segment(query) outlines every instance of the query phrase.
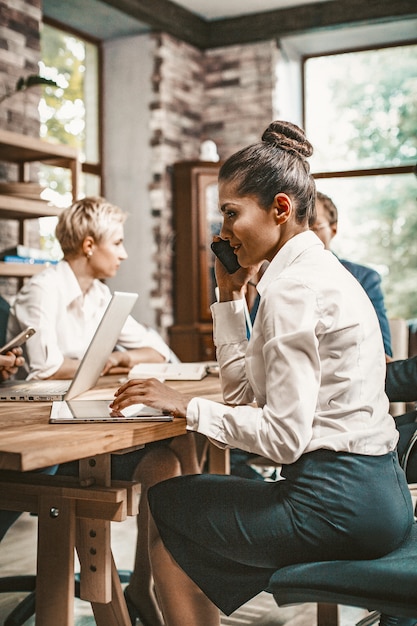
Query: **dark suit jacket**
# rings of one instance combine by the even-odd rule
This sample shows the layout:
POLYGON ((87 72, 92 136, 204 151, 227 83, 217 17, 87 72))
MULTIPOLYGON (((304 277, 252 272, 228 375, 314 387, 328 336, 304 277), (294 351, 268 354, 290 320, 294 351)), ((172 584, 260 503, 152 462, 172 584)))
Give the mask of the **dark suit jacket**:
MULTIPOLYGON (((417 398, 417 356, 406 359, 397 360, 387 364, 386 383, 385 390, 390 401, 414 402, 417 398)), ((417 427, 417 410, 415 409, 409 412, 394 418, 399 432, 399 440, 397 446, 398 455, 401 463, 406 473, 407 480, 410 484, 417 482, 417 441, 416 437, 417 427)))
POLYGON ((386 382, 385 389, 388 397, 391 402, 413 402, 417 400, 417 355, 403 360, 397 360, 387 364, 386 382))
POLYGON ((0 347, 6 343, 7 325, 9 313, 10 306, 6 300, 0 295, 0 347))
POLYGON ((342 264, 358 281, 366 292, 372 303, 377 314, 382 334, 386 354, 392 357, 391 336, 390 329, 384 302, 384 298, 381 286, 381 278, 378 272, 368 267, 361 265, 342 259, 339 260, 342 264))

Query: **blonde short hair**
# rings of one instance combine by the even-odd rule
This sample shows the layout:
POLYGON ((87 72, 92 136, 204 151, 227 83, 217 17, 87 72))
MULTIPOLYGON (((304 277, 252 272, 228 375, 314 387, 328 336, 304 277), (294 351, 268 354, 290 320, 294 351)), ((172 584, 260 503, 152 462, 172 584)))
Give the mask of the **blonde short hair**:
POLYGON ((88 236, 91 236, 97 244, 110 237, 118 225, 123 224, 127 218, 127 214, 123 212, 120 208, 110 203, 105 198, 98 197, 87 197, 74 203, 60 214, 56 228, 55 233, 65 257, 80 253, 84 239, 88 236))

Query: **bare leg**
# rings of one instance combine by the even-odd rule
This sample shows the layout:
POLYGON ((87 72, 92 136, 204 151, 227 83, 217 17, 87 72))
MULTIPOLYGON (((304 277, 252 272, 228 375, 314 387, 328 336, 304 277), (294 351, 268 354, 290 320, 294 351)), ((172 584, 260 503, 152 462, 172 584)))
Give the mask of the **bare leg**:
POLYGON ((180 474, 180 464, 175 454, 167 447, 152 450, 148 453, 138 466, 134 478, 141 483, 141 494, 137 524, 138 533, 137 537, 134 569, 127 590, 128 597, 138 609, 145 622, 151 626, 163 626, 163 620, 154 593, 154 588, 149 556, 148 542, 149 536, 149 510, 147 498, 148 488, 160 481, 180 474))
POLYGON ((151 517, 150 522, 150 552, 156 590, 162 612, 164 616, 166 626, 198 626, 204 624, 204 626, 220 626, 220 613, 218 609, 176 563, 170 554, 165 548, 151 517))
POLYGON ((196 443, 195 442, 194 433, 191 432, 186 435, 175 437, 171 443, 170 448, 176 455, 179 461, 181 468, 181 475, 196 474, 200 474, 201 472, 199 463, 197 457, 196 443))
POLYGON ((127 591, 128 597, 138 609, 145 622, 151 626, 163 626, 163 621, 155 595, 149 555, 149 510, 147 496, 148 489, 153 485, 163 480, 184 474, 193 473, 199 473, 199 468, 197 463, 193 436, 191 434, 177 437, 172 441, 169 447, 156 448, 149 452, 139 464, 135 473, 135 480, 141 483, 141 494, 139 512, 137 518, 138 533, 136 547, 135 565, 127 591))

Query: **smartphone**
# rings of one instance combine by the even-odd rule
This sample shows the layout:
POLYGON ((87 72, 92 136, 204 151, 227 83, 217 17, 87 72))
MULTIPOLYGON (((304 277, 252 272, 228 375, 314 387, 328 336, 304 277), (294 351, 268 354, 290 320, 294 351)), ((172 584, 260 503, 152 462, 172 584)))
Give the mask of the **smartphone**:
POLYGON ((232 274, 238 270, 241 267, 233 250, 228 240, 221 240, 212 242, 211 247, 214 253, 219 259, 222 263, 228 272, 228 273, 232 274))
POLYGON ((4 354, 16 347, 18 347, 25 343, 32 335, 36 332, 34 328, 28 327, 21 332, 12 339, 7 343, 0 348, 0 354, 4 354))

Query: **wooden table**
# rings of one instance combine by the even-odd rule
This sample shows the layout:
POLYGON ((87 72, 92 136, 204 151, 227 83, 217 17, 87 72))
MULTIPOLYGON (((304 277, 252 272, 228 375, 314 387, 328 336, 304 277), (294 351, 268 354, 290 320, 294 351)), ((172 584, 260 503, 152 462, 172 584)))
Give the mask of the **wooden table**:
MULTIPOLYGON (((186 433, 185 420, 176 418, 171 422, 150 423, 92 424, 49 424, 50 403, 0 402, 0 502, 3 509, 35 512, 38 516, 38 541, 36 607, 36 626, 72 626, 74 621, 74 547, 80 560, 81 597, 91 602, 97 626, 131 626, 119 579, 111 552, 110 521, 122 521, 129 515, 137 515, 140 485, 132 482, 112 481, 110 474, 111 453, 125 453, 152 442, 186 433), (79 459, 80 471, 79 478, 38 474, 31 471, 79 459)), ((208 376, 201 381, 182 381, 169 384, 182 392, 220 400, 219 380, 214 376, 208 376)), ((82 397, 111 398, 119 383, 114 377, 106 377, 100 380, 96 388, 82 397)), ((228 470, 224 452, 213 446, 210 471, 224 472, 228 470)))

